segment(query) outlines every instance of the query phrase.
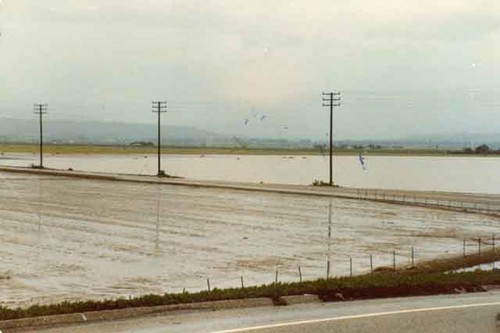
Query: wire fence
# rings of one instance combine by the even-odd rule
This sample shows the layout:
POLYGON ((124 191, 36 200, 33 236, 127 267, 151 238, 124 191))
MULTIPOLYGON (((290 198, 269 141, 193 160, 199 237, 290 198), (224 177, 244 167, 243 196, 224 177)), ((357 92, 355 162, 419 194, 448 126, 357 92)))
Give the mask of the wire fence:
POLYGON ((450 199, 438 195, 430 196, 426 196, 421 194, 401 193, 379 190, 357 189, 356 192, 356 198, 359 200, 366 200, 400 204, 415 206, 444 209, 462 212, 487 214, 488 215, 500 216, 500 200, 496 202, 492 200, 487 202, 471 199, 472 200, 454 198, 450 199))
MULTIPOLYGON (((431 260, 427 257, 420 257, 419 249, 415 246, 410 246, 406 251, 398 250, 390 250, 375 254, 367 254, 363 257, 357 256, 358 257, 349 256, 342 259, 337 256, 335 260, 327 259, 324 265, 324 274, 319 274, 316 268, 313 273, 307 271, 307 266, 298 265, 295 272, 291 272, 289 268, 281 270, 278 266, 274 271, 269 271, 269 278, 267 282, 277 284, 283 282, 304 282, 307 274, 307 280, 338 278, 341 277, 353 277, 359 275, 373 274, 379 272, 392 272, 402 270, 410 270, 416 268, 421 263, 431 260), (347 273, 337 274, 332 274, 338 266, 346 267, 346 263, 348 267, 347 273)), ((491 251, 496 255, 499 248, 499 240, 496 234, 469 238, 457 241, 454 254, 449 252, 449 258, 457 259, 461 256, 465 258, 471 257, 482 258, 479 256, 491 251)), ((493 254, 493 262, 490 256, 486 256, 483 260, 479 260, 471 266, 470 262, 467 267, 453 268, 446 271, 454 272, 473 271, 478 269, 483 270, 495 270, 500 269, 500 262, 497 257, 493 254)), ((244 288, 250 286, 247 282, 251 276, 239 276, 239 281, 234 281, 233 287, 239 287, 244 288)), ((208 291, 213 290, 213 283, 208 276, 206 282, 208 291)), ((345 268, 341 271, 346 272, 345 268)))

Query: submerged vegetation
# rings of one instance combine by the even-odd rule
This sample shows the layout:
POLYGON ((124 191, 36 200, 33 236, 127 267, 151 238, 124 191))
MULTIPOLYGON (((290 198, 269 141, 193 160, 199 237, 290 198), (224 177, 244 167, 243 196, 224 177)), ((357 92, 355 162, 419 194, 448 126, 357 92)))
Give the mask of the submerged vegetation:
POLYGON ((324 186, 339 187, 339 185, 335 184, 330 185, 329 182, 327 182, 320 180, 315 179, 311 184, 313 186, 324 186))

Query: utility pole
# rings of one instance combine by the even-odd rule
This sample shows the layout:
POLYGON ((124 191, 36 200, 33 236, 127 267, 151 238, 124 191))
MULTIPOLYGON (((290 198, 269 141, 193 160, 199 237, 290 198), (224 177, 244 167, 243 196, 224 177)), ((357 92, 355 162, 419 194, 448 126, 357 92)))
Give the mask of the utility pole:
POLYGON ((329 154, 330 152, 329 161, 329 185, 333 187, 333 108, 340 106, 341 94, 340 92, 329 92, 327 93, 323 92, 323 97, 322 99, 324 107, 330 107, 330 131, 329 154))
POLYGON ((47 113, 48 105, 46 104, 34 104, 34 108, 35 112, 34 113, 39 115, 39 132, 40 136, 39 145, 39 151, 40 157, 39 155, 40 163, 39 168, 43 168, 43 115, 47 113))
POLYGON ((160 177, 165 176, 165 172, 161 169, 161 113, 166 113, 167 111, 167 102, 165 101, 153 101, 153 113, 157 113, 158 115, 157 135, 158 135, 157 143, 158 151, 157 150, 158 158, 158 169, 157 176, 160 177))

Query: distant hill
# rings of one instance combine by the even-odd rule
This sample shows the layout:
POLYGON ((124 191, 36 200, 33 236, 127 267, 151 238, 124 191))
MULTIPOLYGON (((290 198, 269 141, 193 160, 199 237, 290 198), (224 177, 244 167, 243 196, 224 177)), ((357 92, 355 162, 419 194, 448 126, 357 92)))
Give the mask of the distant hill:
MULTIPOLYGON (((121 144, 156 143, 157 135, 157 127, 153 124, 140 124, 113 122, 57 120, 50 119, 44 122, 44 138, 47 143, 94 144, 121 144)), ((225 135, 192 127, 165 125, 162 128, 162 144, 174 146, 196 146, 266 148, 311 148, 315 146, 323 146, 327 141, 297 140, 291 140, 271 138, 252 138, 242 137, 237 134, 233 135, 225 135)), ((421 136, 413 136, 396 140, 339 140, 335 141, 336 146, 375 146, 437 149, 460 149, 466 147, 475 147, 485 143, 493 149, 500 149, 500 135, 495 133, 466 134, 462 133, 455 134, 440 134, 421 136)), ((36 118, 28 120, 5 118, 0 118, 0 143, 31 143, 38 142, 38 123, 36 118)))
MULTIPOLYGON (((44 124, 44 141, 48 143, 71 144, 109 144, 132 145, 154 143, 156 146, 157 136, 157 126, 153 124, 140 124, 113 122, 56 120, 46 120, 44 124)), ((161 129, 162 133, 162 144, 173 146, 197 146, 253 148, 299 147, 304 148, 312 148, 311 140, 302 140, 290 141, 278 139, 254 138, 245 138, 234 135, 224 135, 192 127, 163 125, 161 129)), ((32 120, 24 120, 8 118, 0 119, 0 143, 36 143, 39 139, 39 126, 36 118, 32 120)))
MULTIPOLYGON (((157 136, 157 129, 156 125, 150 124, 134 124, 113 122, 83 121, 52 120, 44 122, 44 139, 46 142, 61 143, 73 143, 84 144, 88 143, 97 144, 130 144, 134 142, 145 141, 150 141, 156 144, 157 136)), ((162 128, 162 143, 174 145, 202 145, 222 142, 231 140, 230 138, 207 131, 195 128, 169 125, 164 125, 162 128)), ((39 129, 37 120, 0 119, 0 142, 38 142, 39 129)))

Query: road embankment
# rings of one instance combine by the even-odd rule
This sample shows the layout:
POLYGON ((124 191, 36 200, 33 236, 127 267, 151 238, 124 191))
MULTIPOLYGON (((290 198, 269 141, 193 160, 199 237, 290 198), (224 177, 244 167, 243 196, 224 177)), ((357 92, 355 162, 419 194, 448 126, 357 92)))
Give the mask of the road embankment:
POLYGON ((479 213, 500 217, 500 195, 492 194, 462 193, 394 190, 349 188, 339 187, 280 184, 247 183, 239 182, 198 180, 191 179, 148 176, 138 175, 86 172, 69 170, 46 169, 0 166, 0 172, 32 174, 37 175, 67 177, 95 180, 128 182, 206 188, 254 192, 286 194, 287 195, 318 196, 316 197, 353 199, 380 202, 391 204, 415 206, 471 213, 479 213))

